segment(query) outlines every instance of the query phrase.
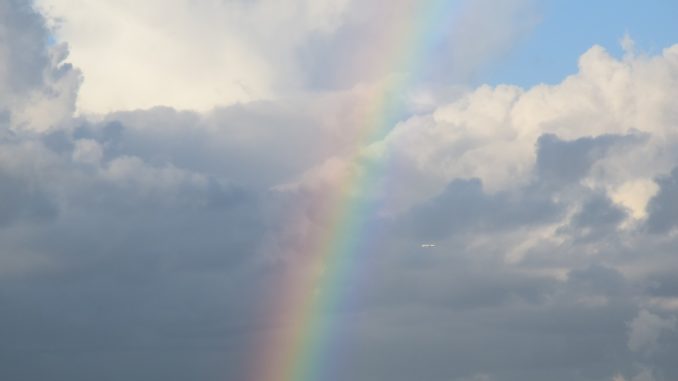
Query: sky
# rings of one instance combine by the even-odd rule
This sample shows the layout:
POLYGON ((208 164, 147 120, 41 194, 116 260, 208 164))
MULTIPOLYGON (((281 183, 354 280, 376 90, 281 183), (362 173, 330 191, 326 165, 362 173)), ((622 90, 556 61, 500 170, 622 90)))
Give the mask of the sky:
POLYGON ((678 106, 678 3, 669 0, 576 2, 561 0, 145 0, 0 0, 0 379, 16 380, 377 381, 669 381, 678 379, 678 106))

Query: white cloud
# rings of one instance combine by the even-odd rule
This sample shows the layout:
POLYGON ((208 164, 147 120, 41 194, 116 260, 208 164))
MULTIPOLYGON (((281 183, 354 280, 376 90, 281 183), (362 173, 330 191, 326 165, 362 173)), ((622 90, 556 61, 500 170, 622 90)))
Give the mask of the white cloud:
POLYGON ((345 89, 360 83, 376 83, 400 70, 404 60, 425 59, 433 65, 425 70, 427 80, 446 78, 445 87, 439 84, 416 90, 414 106, 419 108, 431 105, 431 97, 449 97, 449 82, 464 82, 486 63, 506 53, 513 44, 534 27, 537 19, 530 0, 491 2, 496 11, 488 15, 486 2, 420 2, 412 0, 385 1, 381 0, 360 1, 350 0, 230 1, 152 0, 141 2, 129 1, 35 0, 43 12, 50 17, 59 40, 68 42, 72 49, 71 61, 83 71, 85 79, 78 100, 78 110, 87 113, 102 113, 163 105, 177 108, 204 111, 216 106, 283 97, 291 93, 320 88, 345 89), (431 51, 411 51, 431 41, 419 41, 415 47, 402 33, 425 39, 434 33, 440 34, 440 47, 431 51), (435 4, 456 5, 442 15, 427 14, 435 4), (417 24, 419 17, 443 17, 440 21, 417 24))
POLYGON ((422 176, 418 181, 422 194, 411 196, 425 198, 437 192, 453 178, 479 177, 488 191, 495 192, 521 186, 531 181, 536 163, 535 143, 542 134, 554 134, 561 139, 571 140, 608 134, 632 135, 645 142, 612 149, 600 158, 582 182, 594 189, 604 189, 616 202, 632 211, 634 217, 644 219, 646 203, 658 191, 653 178, 670 170, 676 160, 669 147, 678 142, 678 134, 671 129, 678 120, 674 105, 678 95, 678 44, 653 57, 639 55, 616 59, 600 47, 593 47, 580 58, 580 71, 556 85, 539 85, 529 89, 503 85, 494 87, 482 86, 454 102, 439 106, 432 114, 413 118, 398 125, 381 144, 422 176))
POLYGON ((643 352, 649 354, 655 352, 658 348, 658 341, 663 331, 676 329, 676 318, 663 318, 652 313, 646 310, 641 310, 636 318, 629 323, 629 334, 628 345, 631 350, 635 352, 643 352))
POLYGON ((290 2, 260 1, 197 1, 183 0, 122 1, 38 0, 40 7, 55 20, 57 36, 72 47, 71 61, 85 72, 85 80, 78 101, 78 110, 99 113, 164 105, 193 110, 207 110, 215 106, 264 99, 273 96, 282 82, 294 82, 298 74, 293 66, 295 49, 312 34, 330 32, 339 25, 347 0, 327 0, 319 1, 297 0, 290 2))

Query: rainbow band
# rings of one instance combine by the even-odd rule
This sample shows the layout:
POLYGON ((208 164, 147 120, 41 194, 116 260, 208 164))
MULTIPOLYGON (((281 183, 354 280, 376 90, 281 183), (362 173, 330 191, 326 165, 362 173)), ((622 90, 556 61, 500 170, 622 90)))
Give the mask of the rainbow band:
POLYGON ((348 159, 350 166, 338 183, 343 185, 327 196, 324 205, 331 206, 322 217, 330 228, 326 230, 326 235, 308 244, 304 258, 308 258, 307 265, 288 275, 281 293, 284 297, 277 301, 276 311, 292 313, 289 325, 277 330, 275 336, 267 340, 263 355, 259 354, 251 381, 322 381, 322 372, 327 370, 331 356, 334 320, 332 310, 340 306, 346 298, 346 283, 357 268, 356 263, 363 245, 368 243, 365 237, 368 222, 379 206, 365 197, 353 197, 376 191, 386 162, 384 155, 365 155, 364 147, 382 138, 397 121, 400 116, 401 97, 408 92, 413 80, 412 76, 437 45, 457 0, 423 0, 414 3, 417 9, 400 9, 410 16, 406 25, 399 25, 387 49, 391 53, 383 55, 381 73, 398 73, 372 94, 372 105, 364 116, 365 123, 355 140, 355 149, 348 159), (319 276, 309 273, 324 268, 323 274, 319 276))

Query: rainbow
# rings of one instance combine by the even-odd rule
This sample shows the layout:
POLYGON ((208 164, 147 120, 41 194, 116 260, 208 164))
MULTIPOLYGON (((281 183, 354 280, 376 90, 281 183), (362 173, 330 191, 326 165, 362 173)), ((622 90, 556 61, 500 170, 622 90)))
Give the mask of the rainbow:
POLYGON ((287 275, 279 291, 280 296, 274 310, 289 317, 285 326, 275 330, 275 334, 265 340, 265 347, 257 352, 250 381, 320 381, 331 366, 334 337, 332 333, 336 322, 332 311, 345 302, 352 273, 360 271, 357 261, 369 243, 365 233, 370 231, 369 222, 378 209, 378 204, 367 197, 354 196, 377 192, 387 161, 385 153, 367 154, 364 148, 386 135, 402 116, 402 95, 407 93, 414 81, 414 77, 441 40, 443 29, 448 26, 453 9, 458 5, 458 1, 446 0, 420 0, 394 11, 402 13, 394 19, 407 21, 401 25, 393 25, 384 52, 380 52, 378 72, 390 78, 371 93, 371 101, 363 117, 364 123, 354 141, 354 149, 345 160, 352 165, 337 179, 340 186, 325 196, 323 203, 326 207, 321 217, 326 227, 325 234, 305 243, 303 258, 310 262, 287 275))

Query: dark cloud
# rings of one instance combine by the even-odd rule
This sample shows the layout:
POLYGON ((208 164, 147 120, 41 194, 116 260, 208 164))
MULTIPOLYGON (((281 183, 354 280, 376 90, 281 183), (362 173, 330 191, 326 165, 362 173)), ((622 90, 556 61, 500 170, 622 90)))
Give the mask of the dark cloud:
POLYGON ((537 172, 544 181, 553 182, 557 187, 580 180, 588 174, 593 164, 598 160, 604 157, 607 151, 616 145, 630 145, 642 138, 635 136, 605 135, 594 137, 585 137, 570 141, 562 140, 552 134, 545 134, 540 137, 537 143, 537 172))
POLYGON ((58 211, 55 203, 40 189, 41 185, 37 179, 24 179, 16 175, 3 171, 0 167, 0 227, 23 220, 41 221, 55 217, 58 211))
POLYGON ((624 210, 614 203, 608 198, 602 195, 594 195, 582 205, 582 209, 572 218, 572 225, 575 227, 598 227, 615 226, 624 220, 626 214, 624 210))
POLYGON ((448 184, 441 194, 410 210, 402 231, 418 234, 421 240, 434 240, 443 238, 447 235, 476 229, 489 230, 506 228, 513 229, 528 225, 546 224, 561 219, 567 205, 555 200, 566 196, 571 191, 584 201, 579 210, 572 218, 571 227, 581 229, 595 228, 597 236, 600 236, 600 230, 607 227, 612 229, 626 218, 626 211, 601 194, 581 195, 578 190, 568 191, 567 186, 573 186, 579 190, 578 181, 586 176, 595 162, 605 156, 605 152, 615 145, 629 145, 639 140, 635 136, 608 135, 592 138, 582 138, 571 141, 562 140, 554 135, 548 134, 540 137, 537 142, 536 173, 538 177, 531 183, 514 191, 505 191, 489 194, 483 190, 482 182, 478 179, 457 179, 448 184))
POLYGON ((3 56, 0 65, 2 75, 2 88, 16 95, 23 95, 28 92, 40 88, 44 83, 44 72, 50 63, 48 52, 44 47, 49 35, 42 16, 33 9, 31 1, 19 0, 7 0, 0 4, 0 36, 2 36, 3 56))
POLYGON ((530 187, 521 189, 517 192, 503 192, 492 195, 483 192, 481 180, 476 179, 468 180, 453 180, 440 195, 422 205, 411 210, 408 217, 404 219, 403 231, 416 234, 422 241, 441 239, 450 234, 472 231, 476 229, 491 230, 506 228, 514 228, 525 225, 544 223, 557 217, 562 210, 547 194, 537 187, 530 187))
POLYGON ((648 204, 648 211, 649 215, 647 223, 651 232, 662 233, 666 232, 674 227, 678 224, 678 189, 678 168, 674 168, 669 175, 661 177, 657 180, 660 189, 658 193, 648 204))

